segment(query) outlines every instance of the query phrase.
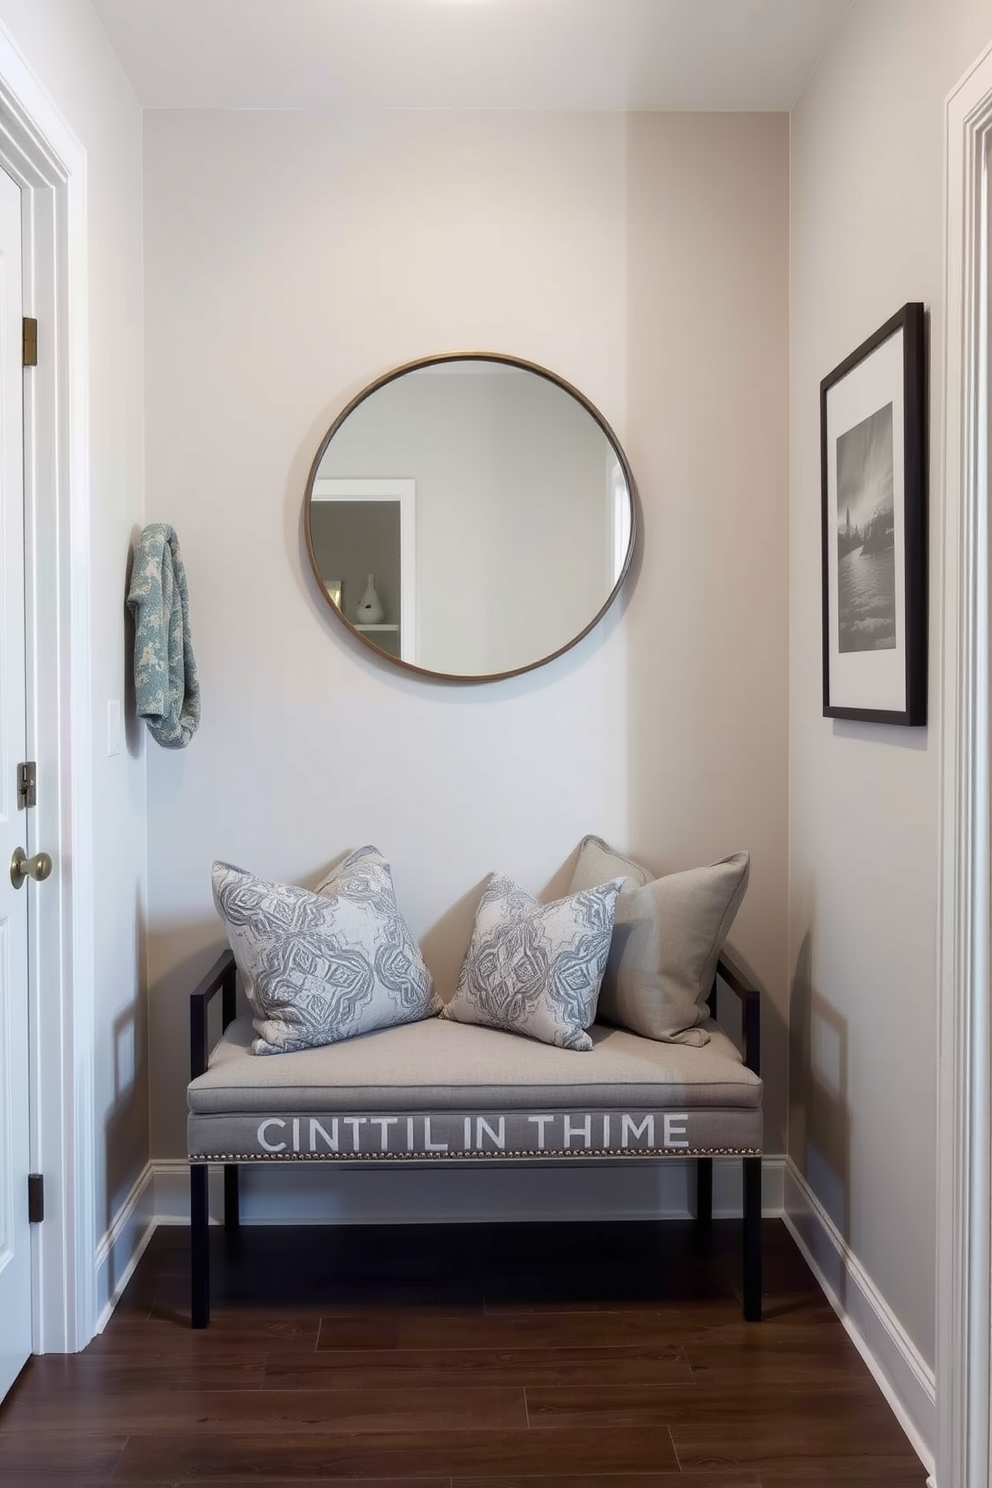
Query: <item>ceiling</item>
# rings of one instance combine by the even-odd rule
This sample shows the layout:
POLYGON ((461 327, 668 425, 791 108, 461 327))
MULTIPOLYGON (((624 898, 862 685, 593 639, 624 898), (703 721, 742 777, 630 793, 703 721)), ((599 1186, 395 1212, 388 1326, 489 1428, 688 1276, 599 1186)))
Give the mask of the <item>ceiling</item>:
POLYGON ((343 107, 488 108, 574 110, 789 110, 852 0, 92 0, 143 105, 154 108, 239 108, 324 109, 343 107))

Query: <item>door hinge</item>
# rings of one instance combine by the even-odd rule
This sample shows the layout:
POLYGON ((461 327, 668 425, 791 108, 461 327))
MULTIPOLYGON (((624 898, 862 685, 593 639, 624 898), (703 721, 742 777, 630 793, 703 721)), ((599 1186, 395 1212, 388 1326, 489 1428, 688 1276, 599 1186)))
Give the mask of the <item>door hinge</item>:
POLYGON ((23 367, 32 367, 38 365, 38 322, 36 318, 23 317, 22 327, 23 367))
POLYGON ((29 1223, 36 1224, 43 1222, 44 1218, 44 1178, 42 1174, 31 1172, 28 1176, 28 1213, 29 1223))
POLYGON ((20 763, 17 768, 17 808, 21 810, 36 806, 37 802, 36 776, 37 772, 36 763, 32 761, 20 763))

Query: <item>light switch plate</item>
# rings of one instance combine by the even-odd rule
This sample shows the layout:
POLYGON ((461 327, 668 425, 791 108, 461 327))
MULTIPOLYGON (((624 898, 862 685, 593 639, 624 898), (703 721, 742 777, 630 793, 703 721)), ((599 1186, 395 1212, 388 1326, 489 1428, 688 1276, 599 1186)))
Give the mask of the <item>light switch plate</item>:
POLYGON ((123 716, 121 699, 109 700, 107 706, 107 752, 109 758, 119 755, 122 751, 123 745, 123 716))

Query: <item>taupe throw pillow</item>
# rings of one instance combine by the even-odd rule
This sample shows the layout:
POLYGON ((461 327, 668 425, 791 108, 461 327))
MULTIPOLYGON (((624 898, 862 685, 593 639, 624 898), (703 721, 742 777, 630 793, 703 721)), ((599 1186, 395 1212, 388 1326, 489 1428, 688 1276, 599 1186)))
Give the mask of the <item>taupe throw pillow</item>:
POLYGON ((212 871, 213 899, 227 931, 259 1035, 252 1045, 256 1054, 288 1052, 331 1043, 382 1028, 426 1018, 439 1010, 428 969, 396 902, 389 865, 374 847, 366 846, 350 854, 313 892, 299 887, 270 882, 226 863, 214 862, 212 871))
POLYGON ((698 1026, 708 1015, 706 1000, 713 982, 718 957, 748 885, 749 854, 741 851, 711 865, 653 879, 646 870, 616 852, 600 839, 591 835, 583 840, 571 885, 572 893, 622 876, 625 882, 616 906, 612 943, 600 992, 598 1018, 654 1039, 696 1045, 708 1043, 708 1034, 698 1026))
POLYGON ((454 996, 442 1011, 443 1018, 517 1032, 566 1049, 589 1051, 593 1044, 585 1030, 594 1021, 600 985, 610 946, 614 910, 622 880, 595 886, 544 906, 504 876, 492 875, 477 911, 473 931, 454 996))

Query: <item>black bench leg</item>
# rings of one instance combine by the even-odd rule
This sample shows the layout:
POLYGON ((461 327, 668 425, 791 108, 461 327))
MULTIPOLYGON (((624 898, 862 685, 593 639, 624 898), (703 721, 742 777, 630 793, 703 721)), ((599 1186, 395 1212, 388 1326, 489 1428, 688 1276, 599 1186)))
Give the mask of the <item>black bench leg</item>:
POLYGON ((191 1255, 191 1305, 192 1327, 196 1329, 206 1328, 209 1323, 210 1307, 209 1284, 209 1226, 208 1203, 208 1166, 204 1163, 194 1163, 190 1168, 191 1200, 190 1229, 191 1255))
POLYGON ((699 1156, 696 1160, 696 1203, 695 1216, 698 1228, 702 1230, 709 1230, 712 1224, 713 1204, 713 1158, 699 1156))
POLYGON ((743 1225, 743 1313, 745 1321, 756 1322, 762 1319, 762 1161, 760 1157, 743 1158, 744 1200, 743 1225))
POLYGON ((224 1164, 224 1222, 225 1230, 230 1231, 238 1230, 240 1226, 239 1181, 239 1168, 237 1164, 224 1164))

